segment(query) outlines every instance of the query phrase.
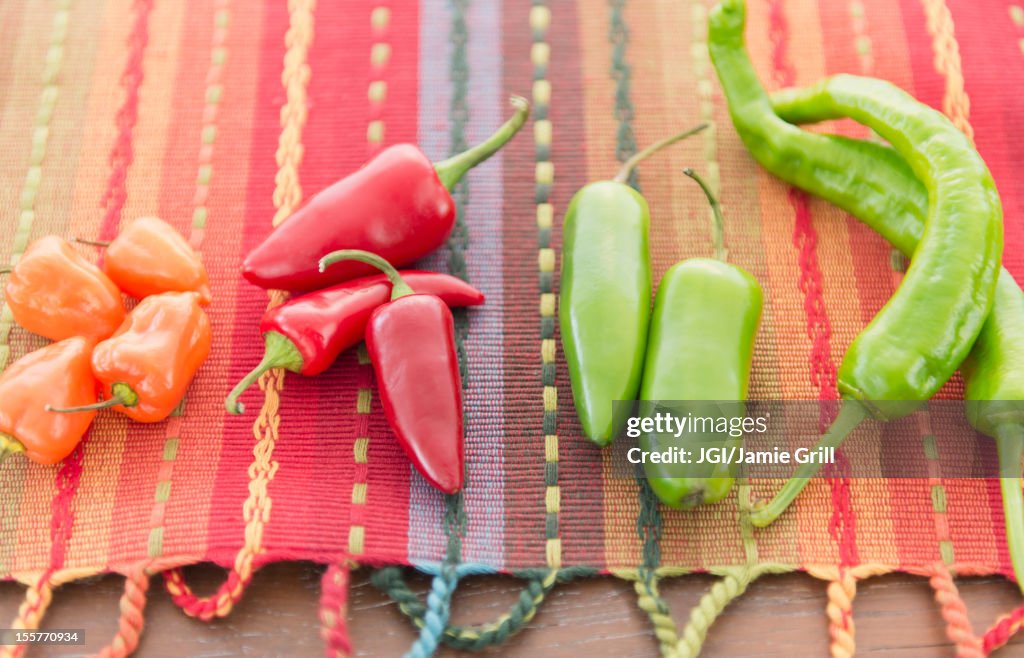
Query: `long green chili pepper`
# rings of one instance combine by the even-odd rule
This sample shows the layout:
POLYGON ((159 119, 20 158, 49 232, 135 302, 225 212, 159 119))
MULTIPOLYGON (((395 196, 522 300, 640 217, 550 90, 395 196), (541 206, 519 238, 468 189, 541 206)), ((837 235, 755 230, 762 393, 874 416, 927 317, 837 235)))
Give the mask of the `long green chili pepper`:
POLYGON ((651 271, 648 247, 649 213, 645 198, 625 182, 639 162, 664 147, 697 133, 707 127, 702 125, 651 145, 627 161, 613 180, 588 184, 575 194, 566 213, 563 230, 564 238, 559 310, 562 343, 568 367, 575 406, 584 434, 600 447, 609 444, 621 428, 613 417, 613 400, 635 400, 639 389, 650 315, 651 271))
MULTIPOLYGON (((838 75, 813 88, 814 96, 801 98, 791 91, 790 98, 831 109, 831 116, 848 115, 874 129, 894 146, 928 188, 930 204, 924 233, 899 290, 849 347, 839 370, 838 385, 845 401, 836 419, 818 445, 835 448, 867 416, 888 420, 909 414, 939 389, 965 358, 991 308, 1002 248, 1001 207, 990 173, 964 136, 943 116, 886 82, 838 75)), ((743 141, 762 166, 789 183, 822 196, 849 182, 849 163, 839 159, 806 132, 781 120, 775 113, 744 48, 745 7, 743 0, 724 0, 710 14, 709 46, 711 57, 727 97, 733 121, 743 141)), ((754 525, 768 525, 787 507, 821 465, 804 463, 771 502, 751 513, 754 525)))
MULTIPOLYGON (((965 384, 968 418, 973 427, 996 440, 999 458, 1006 533, 1011 561, 1018 584, 1024 592, 1024 501, 1020 471, 1024 443, 1021 439, 1023 429, 1024 365, 1024 292, 1004 267, 999 273, 992 310, 961 369, 965 384)), ((906 256, 912 256, 924 231, 928 206, 928 192, 902 157, 889 146, 840 136, 822 135, 830 144, 833 155, 849 163, 850 187, 858 192, 843 208, 878 233, 906 256)), ((794 106, 782 101, 775 110, 783 120, 816 122, 827 119, 828 115, 815 113, 815 107, 803 107, 793 114, 794 106)))
MULTIPOLYGON (((759 282, 743 268, 727 263, 723 237, 723 221, 719 203, 701 178, 689 168, 685 172, 700 185, 711 205, 715 220, 713 235, 715 258, 690 258, 671 267, 660 281, 655 301, 640 394, 640 416, 649 417, 664 407, 675 416, 743 417, 755 339, 760 320, 763 296, 759 282)), ((644 466, 650 487, 665 505, 684 509, 721 500, 732 490, 734 467, 727 463, 662 464, 645 461, 644 466)), ((670 448, 691 449, 695 460, 700 447, 729 447, 742 439, 726 433, 688 431, 680 435, 644 433, 639 436, 639 446, 647 455, 670 448)))

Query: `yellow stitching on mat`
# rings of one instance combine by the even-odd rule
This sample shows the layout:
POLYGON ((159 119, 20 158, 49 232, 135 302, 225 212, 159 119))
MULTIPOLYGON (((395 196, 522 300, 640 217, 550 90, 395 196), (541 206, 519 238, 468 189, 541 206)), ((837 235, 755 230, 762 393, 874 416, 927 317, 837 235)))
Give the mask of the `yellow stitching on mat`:
MULTIPOLYGON (((41 82, 43 86, 39 99, 32 136, 32 146, 29 163, 19 198, 19 217, 8 264, 12 267, 17 264, 27 246, 35 217, 35 206, 42 178, 42 169, 47 150, 50 131, 49 126, 60 92, 58 79, 64 60, 64 51, 70 18, 71 0, 61 0, 53 19, 47 50, 45 54, 45 67, 41 82)), ((13 317, 5 300, 0 300, 0 372, 7 366, 10 355, 8 340, 10 330, 13 325, 13 317)))
MULTIPOLYGON (((542 399, 545 430, 544 443, 545 475, 545 501, 546 529, 545 558, 548 566, 555 570, 562 565, 562 545, 560 537, 559 517, 561 508, 561 492, 558 478, 559 440, 555 423, 549 424, 558 410, 558 391, 553 373, 557 354, 551 326, 556 312, 556 298, 552 291, 557 261, 555 250, 550 247, 550 235, 553 224, 553 207, 548 201, 549 190, 536 204, 536 220, 542 243, 538 251, 538 276, 542 286, 539 307, 542 327, 540 353, 544 374, 542 378, 542 399)), ((547 38, 552 19, 551 9, 542 3, 535 3, 530 7, 528 20, 532 36, 530 56, 534 71, 532 90, 532 101, 539 119, 535 121, 533 132, 536 158, 535 167, 535 184, 538 191, 554 185, 555 169, 551 161, 553 126, 548 114, 552 93, 552 86, 547 74, 551 50, 547 38)))
POLYGON ((955 36, 955 28, 951 13, 944 0, 920 0, 926 16, 927 30, 931 36, 934 56, 934 65, 937 72, 945 78, 945 90, 943 100, 943 111, 960 130, 973 142, 974 132, 969 120, 970 110, 970 101, 966 92, 958 43, 955 36))
MULTIPOLYGON (((271 224, 275 227, 285 220, 302 201, 299 170, 303 155, 302 136, 307 117, 307 89, 311 73, 307 57, 313 40, 315 0, 289 0, 289 27, 285 36, 286 50, 282 75, 282 82, 286 92, 286 102, 280 112, 281 132, 275 157, 278 167, 273 198, 276 211, 271 224)), ((278 463, 271 458, 279 435, 281 419, 279 414, 280 394, 284 384, 284 371, 277 367, 260 376, 259 385, 264 392, 264 402, 253 425, 253 434, 256 441, 253 450, 254 460, 248 470, 250 481, 248 486, 249 494, 243 506, 243 517, 245 522, 244 543, 232 565, 241 578, 234 590, 220 591, 215 602, 216 616, 222 616, 228 613, 251 577, 253 558, 262 551, 263 528, 270 518, 272 503, 267 487, 278 469, 278 463)), ((271 291, 269 307, 280 305, 285 295, 280 291, 271 291)))
POLYGON ((866 75, 870 74, 874 69, 873 43, 867 28, 867 23, 864 4, 859 0, 851 0, 848 7, 854 35, 854 42, 860 64, 861 72, 866 75))
POLYGON ((539 229, 550 229, 553 225, 553 206, 549 203, 537 204, 537 224, 539 229))
MULTIPOLYGON (((370 101, 372 118, 368 123, 366 137, 369 149, 377 149, 383 144, 385 137, 385 121, 379 117, 380 108, 387 96, 387 82, 383 77, 390 55, 390 46, 385 40, 391 17, 390 9, 382 5, 372 9, 370 19, 375 41, 371 44, 370 61, 372 78, 368 85, 367 96, 370 101)), ((368 481, 353 481, 352 489, 348 543, 348 553, 353 556, 361 555, 365 549, 365 526, 355 523, 357 506, 365 513, 368 488, 368 481)), ((372 407, 373 388, 361 386, 357 393, 356 413, 368 417, 372 407)), ((353 448, 353 459, 355 464, 368 466, 369 436, 356 438, 353 448)), ((365 344, 360 344, 357 359, 361 369, 371 370, 371 363, 365 344)))
MULTIPOLYGON (((227 43, 231 17, 230 0, 216 0, 214 7, 214 27, 211 39, 210 61, 206 75, 206 89, 203 96, 206 100, 202 117, 198 163, 197 185, 193 197, 193 217, 190 239, 191 246, 198 251, 201 246, 208 220, 208 209, 206 203, 213 173, 212 164, 217 132, 218 106, 223 96, 222 87, 223 68, 228 56, 227 43), (218 93, 211 93, 214 88, 218 93)), ((181 418, 185 404, 185 400, 168 423, 162 453, 162 462, 156 487, 155 500, 161 504, 155 507, 147 547, 148 557, 155 558, 162 554, 166 508, 172 489, 172 481, 180 438, 181 418)))

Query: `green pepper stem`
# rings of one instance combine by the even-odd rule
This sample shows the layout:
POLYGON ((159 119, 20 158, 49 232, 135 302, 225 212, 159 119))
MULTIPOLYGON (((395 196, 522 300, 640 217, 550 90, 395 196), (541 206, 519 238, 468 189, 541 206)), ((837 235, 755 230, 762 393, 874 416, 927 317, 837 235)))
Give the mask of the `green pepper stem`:
POLYGON ((292 372, 299 372, 304 364, 304 360, 295 343, 280 333, 273 331, 269 331, 264 334, 265 344, 265 353, 260 363, 242 379, 235 386, 225 400, 225 406, 228 413, 233 414, 242 414, 245 409, 244 405, 238 401, 239 396, 254 383, 263 373, 274 368, 284 368, 292 372))
MULTIPOLYGON (((758 503, 750 514, 751 523, 757 527, 765 527, 773 522, 788 508, 814 475, 822 468, 823 464, 815 463, 805 463, 800 465, 794 475, 787 481, 776 495, 766 504, 758 503)), ((868 411, 863 405, 851 400, 844 400, 841 409, 833 422, 815 448, 838 448, 842 442, 868 415, 868 411)))
POLYGON ((397 270, 387 260, 376 254, 361 250, 339 250, 330 253, 321 258, 319 262, 319 272, 323 272, 331 265, 344 260, 354 260, 368 264, 382 271, 392 284, 392 292, 391 301, 403 296, 414 294, 414 290, 406 283, 397 270))
POLYGON ((511 96, 510 101, 516 112, 486 140, 467 150, 435 164, 435 169, 443 185, 450 191, 462 178, 469 170, 486 160, 503 147, 521 128, 525 123, 530 113, 530 104, 525 98, 518 96, 511 96))
POLYGON ((614 182, 625 184, 638 164, 650 156, 656 153, 664 148, 700 132, 707 128, 709 124, 703 123, 695 127, 688 130, 666 138, 652 144, 635 154, 624 163, 617 174, 613 179, 614 182))
POLYGON ((100 401, 93 404, 66 408, 56 408, 49 405, 44 406, 46 411, 61 413, 74 413, 100 410, 110 408, 116 406, 133 407, 137 405, 139 400, 137 393, 129 386, 122 382, 116 382, 111 387, 111 397, 106 400, 100 401))
POLYGON ((721 211, 721 207, 720 203, 702 177, 691 168, 687 167, 682 172, 695 181, 696 181, 703 191, 711 207, 713 216, 712 225, 712 241, 715 258, 723 262, 727 261, 727 252, 724 245, 724 219, 721 211))
POLYGON ((1024 592, 1024 493, 1022 493, 1021 460, 1024 455, 1024 427, 1015 423, 1004 423, 997 426, 995 436, 999 460, 1000 484, 1003 503, 1005 527, 1009 554, 1016 581, 1023 594, 1024 592))
POLYGON ((25 448, 23 444, 11 435, 4 433, 0 433, 0 465, 10 457, 16 454, 25 452, 25 448))
POLYGON ((77 236, 73 238, 74 242, 81 244, 105 248, 110 246, 111 242, 109 241, 97 241, 85 239, 77 236))

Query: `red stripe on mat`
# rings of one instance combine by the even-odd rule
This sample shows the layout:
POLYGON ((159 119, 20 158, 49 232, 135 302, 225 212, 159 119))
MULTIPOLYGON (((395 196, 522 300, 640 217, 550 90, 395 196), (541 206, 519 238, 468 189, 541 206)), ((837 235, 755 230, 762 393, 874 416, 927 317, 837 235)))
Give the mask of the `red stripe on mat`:
MULTIPOLYGON (((798 260, 800 271, 799 287, 804 294, 808 336, 812 341, 810 357, 810 374, 812 383, 818 390, 819 400, 834 401, 840 398, 836 386, 836 364, 832 361, 830 344, 832 332, 823 294, 823 277, 818 263, 816 248, 818 234, 813 224, 807 195, 791 187, 789 199, 794 211, 794 245, 798 250, 798 260)), ((838 478, 829 480, 833 511, 830 523, 830 533, 838 545, 841 564, 854 564, 858 562, 856 543, 856 517, 851 500, 848 478, 838 478)), ((773 0, 770 4, 770 29, 773 43, 772 62, 776 80, 780 86, 790 86, 796 83, 796 74, 787 52, 789 28, 782 4, 773 0)), ((820 420, 821 429, 825 428, 834 416, 834 406, 823 403, 820 420)), ((841 451, 837 451, 837 464, 831 471, 836 475, 849 472, 849 465, 841 451)))
MULTIPOLYGON (((285 34, 289 21, 286 3, 268 1, 264 3, 264 18, 260 36, 259 81, 248 140, 250 163, 245 206, 238 210, 244 213, 244 221, 240 227, 242 252, 247 253, 269 232, 274 211, 272 200, 276 170, 275 153, 280 132, 280 110, 285 100, 281 79, 285 34)), ((224 566, 231 565, 238 549, 244 541, 243 503, 248 496, 248 468, 253 460, 253 422, 262 405, 263 394, 256 386, 242 398, 247 412, 238 416, 225 416, 219 461, 209 515, 206 520, 207 542, 207 558, 224 566)), ((227 377, 232 383, 243 377, 258 360, 260 346, 258 323, 268 303, 266 292, 247 283, 239 276, 237 280, 236 297, 231 336, 231 354, 227 377)))
MULTIPOLYGON (((545 463, 541 369, 539 297, 536 248, 537 234, 534 182, 535 154, 531 126, 527 126, 520 137, 512 140, 504 150, 505 187, 504 191, 503 254, 504 307, 503 311, 505 380, 504 384, 505 416, 505 520, 506 562, 509 568, 545 565, 545 496, 544 473, 545 463)), ((507 0, 504 5, 502 28, 504 39, 504 78, 509 89, 528 94, 532 87, 533 69, 530 60, 532 38, 529 21, 530 0, 507 0)), ((549 71, 561 66, 566 53, 557 48, 550 58, 549 71)), ((567 409, 559 415, 572 415, 567 389, 559 394, 559 405, 567 409)), ((562 171, 556 167, 555 185, 560 188, 562 171)), ((555 125, 553 139, 560 139, 561 126, 555 125)), ((557 11, 553 13, 552 26, 562 20, 557 11)), ((556 207, 556 214, 565 211, 556 207)))

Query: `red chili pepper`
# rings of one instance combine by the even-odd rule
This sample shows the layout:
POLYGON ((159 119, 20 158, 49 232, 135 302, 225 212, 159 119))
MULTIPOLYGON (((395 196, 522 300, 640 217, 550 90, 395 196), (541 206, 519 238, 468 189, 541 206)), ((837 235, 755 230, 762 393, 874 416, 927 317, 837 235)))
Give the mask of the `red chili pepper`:
MULTIPOLYGON (((294 298, 267 311, 259 324, 266 343, 265 355, 260 363, 238 383, 224 402, 229 413, 242 413, 245 407, 237 401, 240 395, 268 370, 279 367, 307 376, 313 376, 326 370, 342 352, 362 340, 372 311, 390 299, 393 287, 384 273, 349 281, 294 298)), ((400 274, 416 292, 435 295, 451 307, 475 306, 484 303, 484 295, 466 282, 450 275, 407 269, 400 274)))
POLYGON ((416 294, 389 263, 375 254, 356 250, 341 250, 324 257, 320 262, 322 268, 340 260, 355 259, 381 269, 393 283, 391 301, 380 306, 372 313, 366 329, 365 339, 374 370, 385 415, 400 444, 420 473, 435 487, 448 494, 458 493, 463 484, 464 462, 461 380, 454 338, 454 324, 451 311, 439 297, 427 294, 416 294))
POLYGON ((401 144, 387 148, 357 171, 336 182, 313 197, 251 252, 243 262, 243 276, 260 287, 293 291, 312 290, 376 271, 363 263, 346 262, 321 273, 316 265, 323 254, 340 249, 361 249, 377 254, 397 267, 408 265, 439 247, 451 232, 455 219, 455 204, 449 192, 468 170, 494 154, 519 130, 529 115, 529 104, 524 98, 512 97, 515 114, 485 142, 435 165, 415 145, 401 144))

